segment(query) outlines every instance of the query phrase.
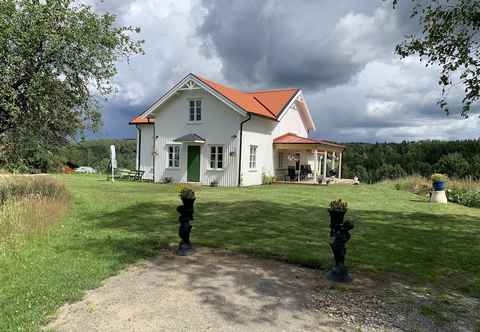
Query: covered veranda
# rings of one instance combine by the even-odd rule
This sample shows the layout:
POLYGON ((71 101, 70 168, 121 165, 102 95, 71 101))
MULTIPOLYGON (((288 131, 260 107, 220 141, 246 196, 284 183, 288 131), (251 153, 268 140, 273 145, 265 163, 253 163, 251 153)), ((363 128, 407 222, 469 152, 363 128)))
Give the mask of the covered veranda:
POLYGON ((293 183, 300 183, 315 184, 342 180, 342 159, 345 146, 322 140, 318 140, 300 137, 293 134, 287 134, 274 139, 275 170, 276 182, 293 183))

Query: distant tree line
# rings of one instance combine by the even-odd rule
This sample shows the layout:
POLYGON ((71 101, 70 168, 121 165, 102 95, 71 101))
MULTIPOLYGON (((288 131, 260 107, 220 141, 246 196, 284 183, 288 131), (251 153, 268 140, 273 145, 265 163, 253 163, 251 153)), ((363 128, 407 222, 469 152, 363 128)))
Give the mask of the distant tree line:
MULTIPOLYGON (((378 143, 374 144, 362 143, 349 143, 343 157, 343 165, 342 176, 350 178, 358 176, 362 182, 372 183, 387 179, 393 179, 411 175, 419 175, 428 177, 435 172, 445 173, 452 178, 464 178, 469 177, 480 180, 480 140, 463 140, 459 141, 428 141, 393 143, 378 143)), ((136 165, 136 141, 132 139, 105 139, 103 140, 88 140, 77 143, 68 144, 58 155, 36 153, 36 171, 59 171, 63 165, 78 166, 90 166, 101 172, 107 171, 110 160, 110 145, 116 145, 118 167, 123 168, 134 169, 136 165)))
POLYGON ((95 168, 99 172, 105 172, 108 170, 110 161, 110 145, 115 145, 116 149, 116 156, 118 168, 135 169, 136 165, 136 141, 132 139, 103 139, 101 140, 90 140, 68 145, 64 150, 60 159, 62 159, 65 164, 73 168, 80 166, 89 166, 95 168))
POLYGON ((343 157, 343 177, 349 177, 358 176, 362 182, 374 183, 386 179, 394 179, 409 175, 419 175, 428 177, 435 172, 443 173, 453 178, 464 178, 469 177, 480 180, 480 140, 460 140, 458 141, 428 141, 393 143, 378 143, 374 144, 360 143, 347 144, 347 149, 343 157))

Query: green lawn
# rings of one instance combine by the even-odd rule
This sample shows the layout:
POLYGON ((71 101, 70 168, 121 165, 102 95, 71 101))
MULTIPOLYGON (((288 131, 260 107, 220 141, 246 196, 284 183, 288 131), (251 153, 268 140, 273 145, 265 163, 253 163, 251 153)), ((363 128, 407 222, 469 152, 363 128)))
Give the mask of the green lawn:
MULTIPOLYGON (((350 203, 347 217, 356 221, 349 247, 347 262, 352 272, 376 272, 376 276, 394 275, 414 284, 454 290, 480 298, 480 210, 450 204, 446 206, 429 204, 413 194, 395 190, 387 185, 337 186, 321 187, 286 185, 274 185, 248 188, 215 188, 203 187, 198 191, 192 241, 198 245, 220 247, 265 256, 275 256, 292 262, 323 269, 319 274, 322 279, 332 260, 328 245, 328 215, 326 207, 331 200, 341 198, 350 203)), ((99 177, 74 175, 62 177, 73 196, 72 210, 64 221, 53 227, 48 237, 32 241, 7 257, 0 257, 0 331, 19 330, 27 331, 36 330, 62 303, 80 298, 84 290, 99 286, 101 281, 127 265, 143 258, 155 255, 159 248, 178 241, 176 208, 179 200, 174 186, 124 182, 110 183, 99 177)))

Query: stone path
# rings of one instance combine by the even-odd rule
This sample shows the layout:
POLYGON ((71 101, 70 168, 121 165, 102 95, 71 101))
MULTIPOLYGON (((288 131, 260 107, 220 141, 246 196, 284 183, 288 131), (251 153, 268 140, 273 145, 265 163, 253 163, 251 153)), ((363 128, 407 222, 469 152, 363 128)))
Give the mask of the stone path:
POLYGON ((154 260, 138 264, 107 280, 102 287, 88 292, 80 302, 63 306, 46 329, 71 332, 78 331, 245 331, 251 332, 288 331, 389 331, 410 330, 412 324, 420 330, 432 330, 424 320, 407 315, 393 307, 387 310, 384 302, 369 290, 378 288, 370 279, 356 278, 349 291, 329 283, 320 272, 270 260, 259 259, 210 249, 199 249, 192 257, 179 257, 166 250, 154 260), (404 329, 401 321, 395 326, 398 317, 403 317, 404 329))

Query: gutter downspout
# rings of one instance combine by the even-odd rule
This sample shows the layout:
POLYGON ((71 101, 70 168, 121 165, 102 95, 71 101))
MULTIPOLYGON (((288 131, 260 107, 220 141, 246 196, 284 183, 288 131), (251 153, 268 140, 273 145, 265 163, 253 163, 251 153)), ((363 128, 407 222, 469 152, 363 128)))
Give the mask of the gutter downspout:
POLYGON ((242 186, 241 185, 241 180, 242 160, 242 152, 243 132, 243 125, 251 119, 251 113, 248 113, 248 117, 247 119, 242 121, 240 125, 240 129, 239 146, 239 160, 238 179, 238 187, 242 186))
POLYGON ((137 155, 138 153, 137 160, 137 170, 140 170, 141 166, 141 142, 142 138, 141 135, 141 131, 140 126, 137 125, 136 127, 138 132, 138 138, 137 155))
POLYGON ((156 139, 155 126, 155 122, 153 125, 153 151, 152 155, 153 161, 153 181, 155 184, 155 170, 156 164, 155 166, 156 146, 156 139))

